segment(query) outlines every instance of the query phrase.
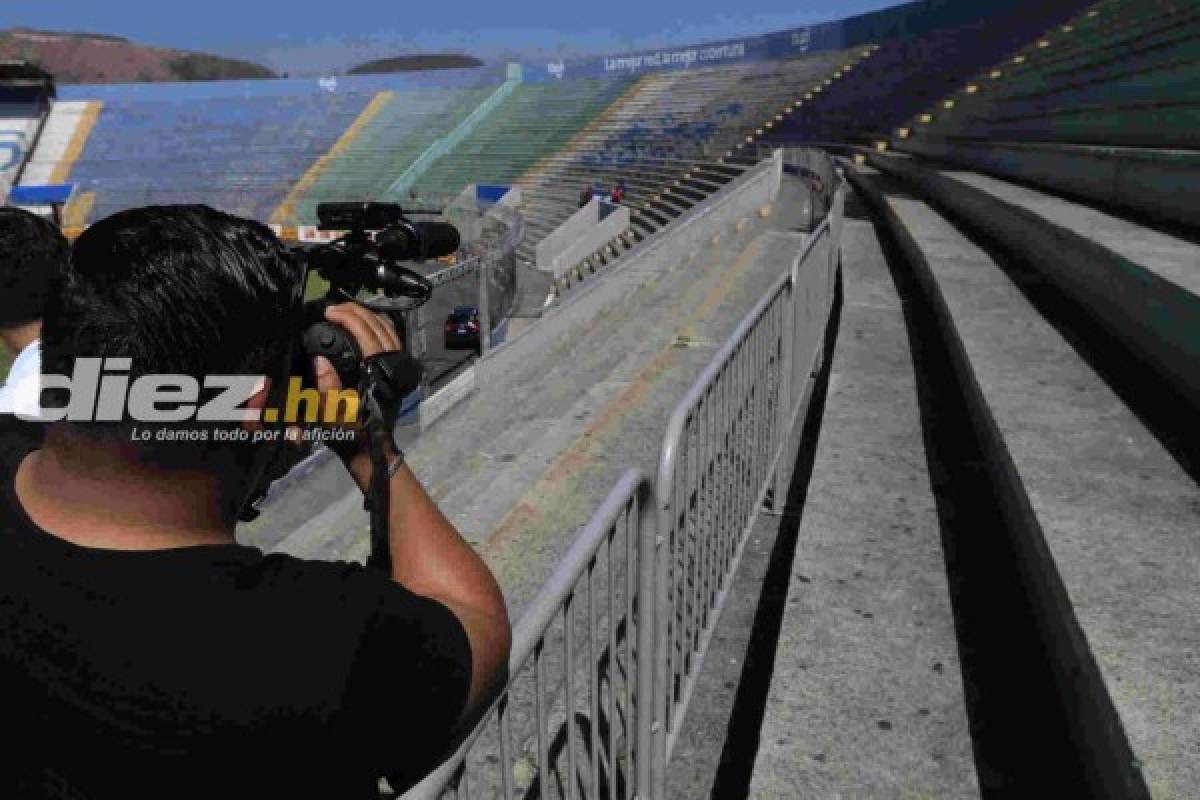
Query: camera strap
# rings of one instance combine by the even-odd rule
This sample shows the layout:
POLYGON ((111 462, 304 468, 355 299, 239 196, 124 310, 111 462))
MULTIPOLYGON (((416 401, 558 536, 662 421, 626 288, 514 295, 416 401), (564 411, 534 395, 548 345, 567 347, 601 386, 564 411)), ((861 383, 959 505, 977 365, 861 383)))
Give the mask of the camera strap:
POLYGON ((367 414, 366 427, 372 467, 372 477, 365 503, 371 518, 371 552, 368 565, 390 572, 391 564, 389 538, 390 480, 387 458, 389 449, 396 449, 393 435, 403 397, 419 387, 422 369, 420 363, 402 350, 376 354, 363 360, 360 396, 364 398, 367 414))

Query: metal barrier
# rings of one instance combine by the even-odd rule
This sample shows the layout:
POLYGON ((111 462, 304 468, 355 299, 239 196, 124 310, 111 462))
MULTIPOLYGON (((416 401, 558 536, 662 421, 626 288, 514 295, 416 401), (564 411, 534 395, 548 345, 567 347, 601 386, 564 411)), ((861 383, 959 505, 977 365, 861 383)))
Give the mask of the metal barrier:
POLYGON ((515 629, 508 688, 451 758, 405 796, 404 800, 470 796, 468 778, 489 797, 664 798, 666 771, 705 653, 757 515, 769 496, 780 507, 785 497, 790 455, 824 356, 824 333, 833 304, 845 194, 844 186, 836 192, 831 209, 790 265, 737 327, 671 415, 661 448, 655 492, 636 470, 626 473, 607 497, 515 629), (513 733, 517 723, 534 729, 522 738, 513 733), (547 670, 560 677, 549 683, 547 670))
POLYGON ((823 332, 832 304, 837 251, 833 236, 839 230, 844 190, 839 189, 833 212, 814 231, 792 264, 742 321, 672 413, 662 446, 656 483, 659 547, 657 563, 655 699, 662 722, 655 730, 651 761, 655 768, 651 797, 663 797, 665 774, 707 648, 749 534, 769 492, 774 491, 774 503, 781 506, 786 493, 780 465, 798 421, 803 419, 823 354, 823 332))
POLYGON ((451 758, 404 795, 404 800, 430 800, 446 796, 461 798, 476 796, 623 798, 645 796, 650 764, 636 758, 635 743, 649 741, 652 664, 647 647, 652 647, 652 614, 641 602, 652 595, 653 565, 653 501, 650 483, 633 469, 620 479, 515 627, 508 688, 451 758))

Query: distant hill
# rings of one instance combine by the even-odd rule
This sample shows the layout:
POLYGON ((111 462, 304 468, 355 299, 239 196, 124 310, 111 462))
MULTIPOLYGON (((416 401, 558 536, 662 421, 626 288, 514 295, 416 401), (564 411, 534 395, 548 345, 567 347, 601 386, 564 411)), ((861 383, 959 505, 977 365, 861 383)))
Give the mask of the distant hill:
POLYGON ((389 73, 447 69, 472 68, 484 66, 482 61, 472 56, 455 54, 427 54, 425 55, 410 55, 374 60, 350 69, 347 73, 352 75, 389 73))
POLYGON ((194 52, 136 44, 119 37, 101 34, 43 31, 24 28, 0 29, 0 59, 20 59, 36 63, 55 76, 58 83, 121 83, 276 78, 271 70, 251 62, 194 52))

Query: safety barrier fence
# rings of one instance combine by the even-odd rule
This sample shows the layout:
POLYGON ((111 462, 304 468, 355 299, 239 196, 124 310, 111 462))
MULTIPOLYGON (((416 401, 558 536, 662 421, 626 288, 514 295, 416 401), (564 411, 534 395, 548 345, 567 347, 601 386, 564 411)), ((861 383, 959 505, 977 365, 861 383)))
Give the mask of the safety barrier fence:
POLYGON ((805 241, 795 259, 736 328, 670 416, 653 486, 635 470, 624 474, 516 626, 508 688, 451 758, 404 796, 404 800, 456 797, 664 798, 667 769, 708 646, 750 532, 765 502, 782 506, 794 448, 824 356, 824 333, 833 304, 845 192, 839 187, 828 215, 805 241))
POLYGON ((743 320, 673 412, 662 444, 656 484, 660 549, 656 565, 656 700, 662 705, 663 723, 657 734, 652 764, 665 765, 670 759, 713 630, 739 563, 747 536, 769 495, 774 506, 783 506, 790 465, 782 462, 803 419, 822 359, 825 328, 833 302, 838 251, 834 233, 839 232, 844 194, 840 191, 833 211, 809 238, 788 271, 780 277, 743 320))
POLYGON ((652 666, 643 649, 651 639, 649 609, 642 599, 652 596, 650 567, 654 564, 653 495, 649 482, 633 469, 619 480, 514 629, 508 688, 452 757, 403 796, 407 800, 422 800, 443 797, 542 797, 633 798, 648 779, 648 763, 639 762, 634 745, 649 738, 652 666))

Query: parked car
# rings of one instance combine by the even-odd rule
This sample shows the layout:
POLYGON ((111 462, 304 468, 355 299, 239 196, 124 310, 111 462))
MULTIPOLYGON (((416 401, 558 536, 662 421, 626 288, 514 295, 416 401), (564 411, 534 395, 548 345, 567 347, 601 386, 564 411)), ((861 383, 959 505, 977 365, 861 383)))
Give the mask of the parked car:
POLYGON ((444 331, 444 345, 447 350, 462 349, 472 349, 478 352, 480 348, 480 329, 479 310, 477 306, 457 306, 451 311, 446 320, 444 331))

